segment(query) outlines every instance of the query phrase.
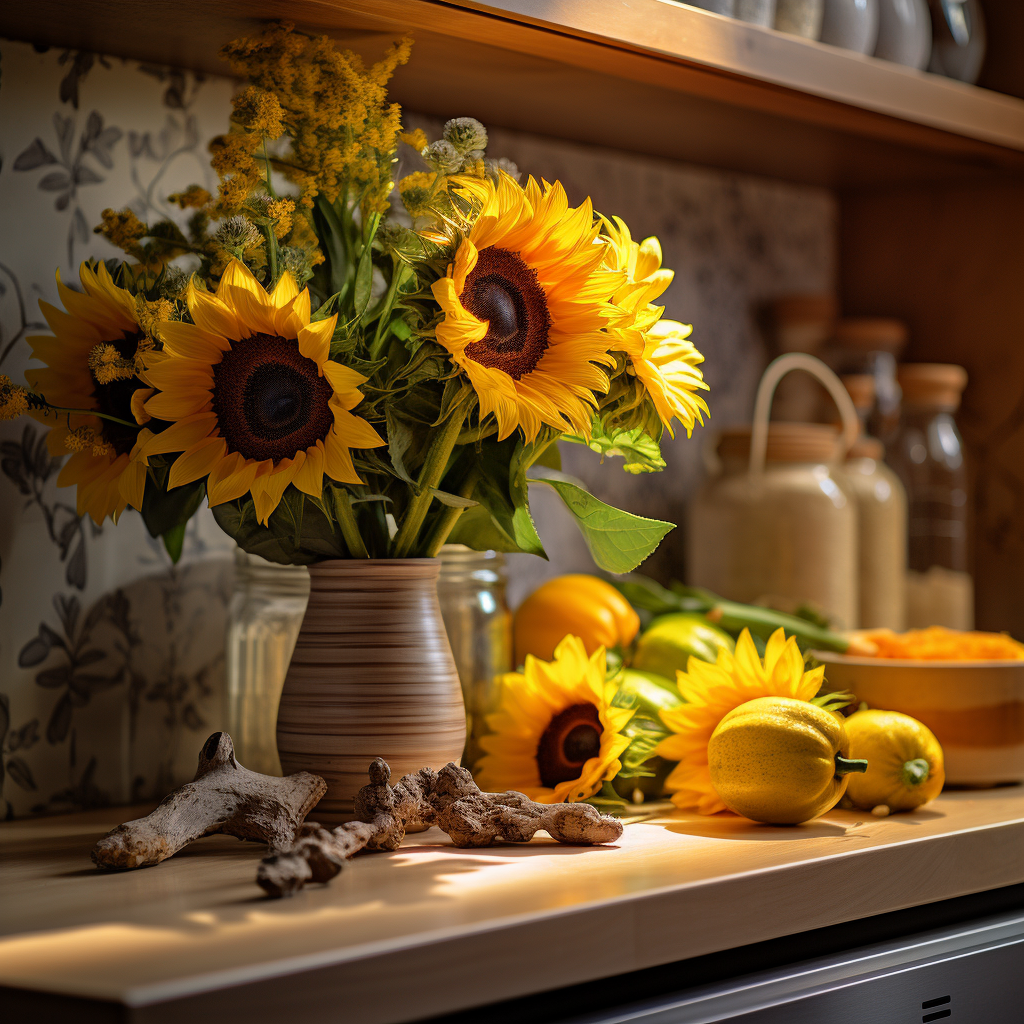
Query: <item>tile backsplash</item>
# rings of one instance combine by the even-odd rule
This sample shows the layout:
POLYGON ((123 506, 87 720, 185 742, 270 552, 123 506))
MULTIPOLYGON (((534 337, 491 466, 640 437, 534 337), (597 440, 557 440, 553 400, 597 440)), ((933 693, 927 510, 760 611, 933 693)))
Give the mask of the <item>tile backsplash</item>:
MULTIPOLYGON (((182 562, 174 568, 131 510, 117 527, 94 528, 74 514, 74 492, 55 487, 59 463, 47 456, 38 425, 28 420, 0 424, 0 756, 0 818, 156 797, 192 775, 200 741, 224 720, 224 620, 231 586, 230 545, 206 512, 191 523, 182 562)), ((494 129, 488 152, 513 159, 525 173, 563 182, 574 204, 590 194, 598 211, 625 217, 637 238, 657 234, 676 279, 664 297, 668 316, 694 325, 693 338, 705 356, 712 425, 665 443, 666 472, 634 478, 613 466, 597 471, 598 457, 584 448, 563 444, 564 469, 582 478, 606 501, 648 516, 683 522, 685 503, 701 476, 701 446, 713 428, 748 418, 754 389, 767 357, 757 318, 764 303, 780 293, 829 289, 835 276, 836 204, 827 192, 494 129)), ((3 72, 0 94, 0 371, 18 380, 31 363, 25 336, 45 332, 37 300, 56 301, 55 269, 74 282, 81 259, 118 255, 93 229, 105 207, 130 205, 142 218, 172 213, 165 196, 194 181, 212 184, 205 143, 227 127, 231 80, 0 40, 3 72)), ((545 576, 593 566, 567 515, 537 487, 533 507, 551 562, 520 556, 511 559, 512 600, 545 576)), ((682 574, 682 527, 672 533, 646 569, 662 577, 682 574)), ((439 123, 410 114, 407 121, 436 135, 439 123)))

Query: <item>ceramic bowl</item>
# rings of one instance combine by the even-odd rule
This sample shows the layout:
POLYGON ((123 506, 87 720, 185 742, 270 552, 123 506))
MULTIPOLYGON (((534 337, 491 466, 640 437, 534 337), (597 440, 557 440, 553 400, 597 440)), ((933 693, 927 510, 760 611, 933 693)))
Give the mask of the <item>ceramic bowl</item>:
POLYGON ((983 786, 1024 782, 1024 661, 924 661, 858 658, 827 652, 815 652, 815 657, 824 664, 829 690, 850 690, 871 707, 902 712, 917 719, 929 727, 943 746, 947 782, 960 785, 983 786))

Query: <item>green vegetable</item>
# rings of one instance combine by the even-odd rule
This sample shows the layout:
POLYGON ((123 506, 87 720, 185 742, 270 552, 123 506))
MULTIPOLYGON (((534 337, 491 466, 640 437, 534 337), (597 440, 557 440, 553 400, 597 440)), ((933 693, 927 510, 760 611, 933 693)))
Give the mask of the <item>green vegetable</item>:
POLYGON ((673 582, 671 589, 666 589, 655 581, 638 574, 631 574, 627 579, 613 583, 634 606, 649 617, 674 612, 700 612, 711 622, 735 637, 746 627, 757 641, 766 641, 777 628, 783 628, 787 636, 795 636, 801 650, 816 649, 845 652, 850 645, 847 638, 800 617, 757 606, 726 600, 706 590, 673 582))
POLYGON ((635 708, 634 716, 623 730, 623 735, 629 738, 630 744, 620 757, 622 768, 612 783, 616 793, 624 799, 632 801, 635 790, 639 789, 645 797, 661 796, 665 779, 673 767, 673 763, 653 755, 654 748, 670 733, 660 719, 659 711, 679 706, 683 701, 675 684, 668 679, 649 672, 627 669, 622 672, 622 681, 613 702, 616 706, 635 708))
POLYGON ((727 632, 708 621, 705 616, 691 612, 680 612, 657 617, 639 639, 632 662, 634 668, 655 673, 673 680, 677 671, 685 671, 691 655, 711 663, 716 661, 720 650, 725 649, 731 652, 734 648, 734 641, 727 632))

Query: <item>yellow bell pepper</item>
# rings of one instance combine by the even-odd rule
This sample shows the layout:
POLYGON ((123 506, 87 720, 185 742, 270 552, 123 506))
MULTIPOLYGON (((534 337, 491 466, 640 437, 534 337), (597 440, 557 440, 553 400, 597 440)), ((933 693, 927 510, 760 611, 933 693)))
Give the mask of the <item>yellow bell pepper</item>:
POLYGON ((846 791, 849 772, 865 772, 868 761, 848 759, 850 744, 841 717, 811 703, 786 697, 763 697, 746 702, 725 715, 714 730, 708 745, 708 759, 712 784, 729 810, 757 821, 775 824, 795 824, 813 819, 833 808, 846 791))
POLYGON ((555 648, 567 634, 581 638, 589 655, 601 646, 608 648, 624 648, 631 644, 640 628, 639 618, 630 604, 614 587, 597 577, 583 574, 572 574, 558 577, 545 583, 524 600, 515 613, 513 628, 516 665, 522 665, 528 653, 548 662, 553 659, 555 648))

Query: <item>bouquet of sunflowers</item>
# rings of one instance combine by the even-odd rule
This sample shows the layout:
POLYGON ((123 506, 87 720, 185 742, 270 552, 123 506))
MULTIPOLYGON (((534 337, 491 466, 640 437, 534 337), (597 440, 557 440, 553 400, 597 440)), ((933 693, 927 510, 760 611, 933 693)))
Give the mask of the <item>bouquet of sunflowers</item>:
POLYGON ((584 532, 598 565, 613 572, 628 572, 652 551, 671 526, 611 509, 559 470, 557 439, 583 444, 606 456, 620 456, 631 473, 661 469, 660 438, 676 419, 689 434, 707 411, 699 354, 684 325, 664 319, 656 300, 672 279, 655 238, 637 244, 623 221, 596 216, 589 201, 573 208, 560 184, 520 182, 514 165, 488 157, 485 127, 469 117, 449 121, 438 141, 402 129, 400 107, 387 103, 387 82, 411 52, 406 39, 370 68, 332 42, 279 25, 224 47, 223 56, 247 85, 234 97, 231 130, 210 146, 220 185, 216 196, 195 185, 169 198, 189 213, 185 228, 169 220, 145 225, 131 210, 106 210, 97 231, 126 252, 127 260, 82 264, 80 291, 57 281, 64 309, 41 303, 54 336, 30 339, 42 368, 27 372, 27 388, 0 377, 0 417, 28 413, 49 426, 50 453, 69 456, 57 483, 77 487, 78 512, 100 523, 132 506, 177 559, 187 523, 206 498, 220 526, 245 550, 279 563, 305 564, 323 559, 434 556, 446 542, 502 551, 544 553, 528 509, 528 481, 543 481, 558 492, 584 532), (401 146, 423 167, 396 183, 401 204, 390 205, 401 146))

